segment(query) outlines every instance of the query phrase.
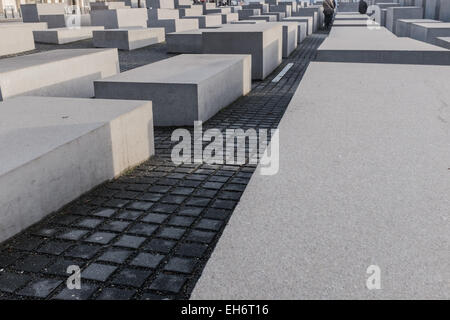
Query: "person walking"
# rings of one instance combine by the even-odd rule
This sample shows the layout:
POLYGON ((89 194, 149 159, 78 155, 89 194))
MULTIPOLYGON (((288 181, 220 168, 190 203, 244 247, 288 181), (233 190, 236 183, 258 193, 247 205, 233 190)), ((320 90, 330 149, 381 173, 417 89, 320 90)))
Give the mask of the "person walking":
POLYGON ((366 1, 362 0, 359 1, 359 6, 358 10, 360 14, 365 14, 367 13, 368 5, 366 1))
POLYGON ((331 27, 335 8, 334 2, 333 0, 324 0, 323 3, 324 10, 323 11, 325 18, 325 27, 328 31, 331 27))

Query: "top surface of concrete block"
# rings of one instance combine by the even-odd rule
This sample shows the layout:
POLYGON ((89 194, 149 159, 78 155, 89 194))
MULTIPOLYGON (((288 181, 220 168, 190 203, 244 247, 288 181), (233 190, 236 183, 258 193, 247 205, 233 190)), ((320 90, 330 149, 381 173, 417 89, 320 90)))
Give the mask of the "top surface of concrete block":
POLYGON ((117 49, 59 49, 22 56, 19 56, 0 60, 0 100, 19 95, 55 96, 78 97, 93 97, 93 81, 100 78, 113 75, 119 71, 119 67, 117 49))
POLYGON ((212 76, 224 69, 235 63, 237 59, 242 59, 242 55, 203 54, 193 54, 185 55, 186 54, 173 57, 130 70, 102 80, 109 82, 163 83, 173 83, 188 84, 186 83, 197 84, 206 81, 212 76))
POLYGON ((259 164, 193 291, 191 299, 347 299, 449 299, 448 268, 448 244, 450 240, 450 225, 447 221, 450 181, 447 168, 450 162, 449 129, 450 113, 442 101, 450 101, 449 89, 450 67, 431 66, 326 63, 311 62, 279 125, 279 171, 272 175, 261 175, 263 165, 259 164), (365 285, 367 268, 373 263, 388 271, 382 278, 382 290, 368 290, 365 285))
POLYGON ((143 101, 86 99, 43 97, 17 97, 0 103, 0 152, 1 156, 0 167, 0 176, 52 150, 57 147, 93 130, 107 122, 143 105, 143 101))

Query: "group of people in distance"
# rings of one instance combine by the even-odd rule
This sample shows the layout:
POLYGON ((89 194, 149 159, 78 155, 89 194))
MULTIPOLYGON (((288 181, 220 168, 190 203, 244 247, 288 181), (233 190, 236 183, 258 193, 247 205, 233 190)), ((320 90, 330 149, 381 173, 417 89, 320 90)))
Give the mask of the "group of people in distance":
MULTIPOLYGON (((336 0, 324 0, 323 3, 323 12, 325 17, 325 21, 324 21, 326 30, 327 29, 328 31, 331 27, 334 15, 336 8, 336 0)), ((364 14, 367 12, 368 6, 367 2, 363 0, 359 0, 359 7, 358 9, 359 13, 364 14)))

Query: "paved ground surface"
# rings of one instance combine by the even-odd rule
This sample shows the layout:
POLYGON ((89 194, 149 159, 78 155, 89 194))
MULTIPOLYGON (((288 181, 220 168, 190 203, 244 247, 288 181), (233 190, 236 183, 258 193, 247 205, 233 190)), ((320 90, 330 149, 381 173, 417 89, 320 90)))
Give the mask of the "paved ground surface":
MULTIPOLYGON (((177 166, 169 160, 173 144, 170 139, 173 128, 155 129, 156 156, 119 178, 95 189, 60 211, 53 214, 0 246, 0 299, 185 299, 189 297, 213 249, 256 167, 252 164, 232 165, 183 164, 177 166), (64 282, 67 278, 66 269, 70 265, 79 265, 82 270, 82 290, 67 290, 64 282)), ((292 55, 270 76, 265 81, 254 82, 252 93, 241 98, 209 120, 203 127, 221 129, 276 128, 315 51, 327 34, 318 33, 308 37, 292 55), (291 61, 294 65, 279 82, 275 83, 271 80, 291 61)), ((128 52, 119 52, 122 71, 168 57, 163 44, 128 52)), ((77 48, 90 47, 90 41, 82 41, 78 43, 59 47, 77 48)), ((53 50, 55 46, 39 45, 36 51, 53 50)))

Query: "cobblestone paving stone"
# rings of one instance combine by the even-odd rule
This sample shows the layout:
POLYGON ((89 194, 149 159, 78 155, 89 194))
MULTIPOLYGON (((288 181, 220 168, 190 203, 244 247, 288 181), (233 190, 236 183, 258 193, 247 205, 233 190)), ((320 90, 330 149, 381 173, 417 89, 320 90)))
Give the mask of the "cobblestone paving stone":
MULTIPOLYGON (((98 187, 67 206, 0 245, 0 299, 188 299, 191 292, 257 165, 247 163, 240 165, 214 165, 199 163, 175 165, 170 158, 172 147, 171 134, 175 128, 155 128, 156 156, 116 179, 98 187), (82 290, 70 290, 66 288, 67 268, 71 265, 78 265, 82 270, 82 290)), ((326 36, 326 33, 317 33, 307 38, 265 81, 254 82, 251 93, 239 99, 202 125, 203 129, 216 128, 223 132, 227 129, 275 129, 279 122, 309 63, 314 57, 317 48, 326 36), (295 64, 278 83, 271 81, 290 61, 295 64)), ((163 44, 128 52, 119 52, 122 71, 169 57, 163 44)), ((58 48, 84 48, 93 46, 90 41, 82 41, 58 48)), ((51 45, 38 45, 35 52, 56 49, 51 45)))

